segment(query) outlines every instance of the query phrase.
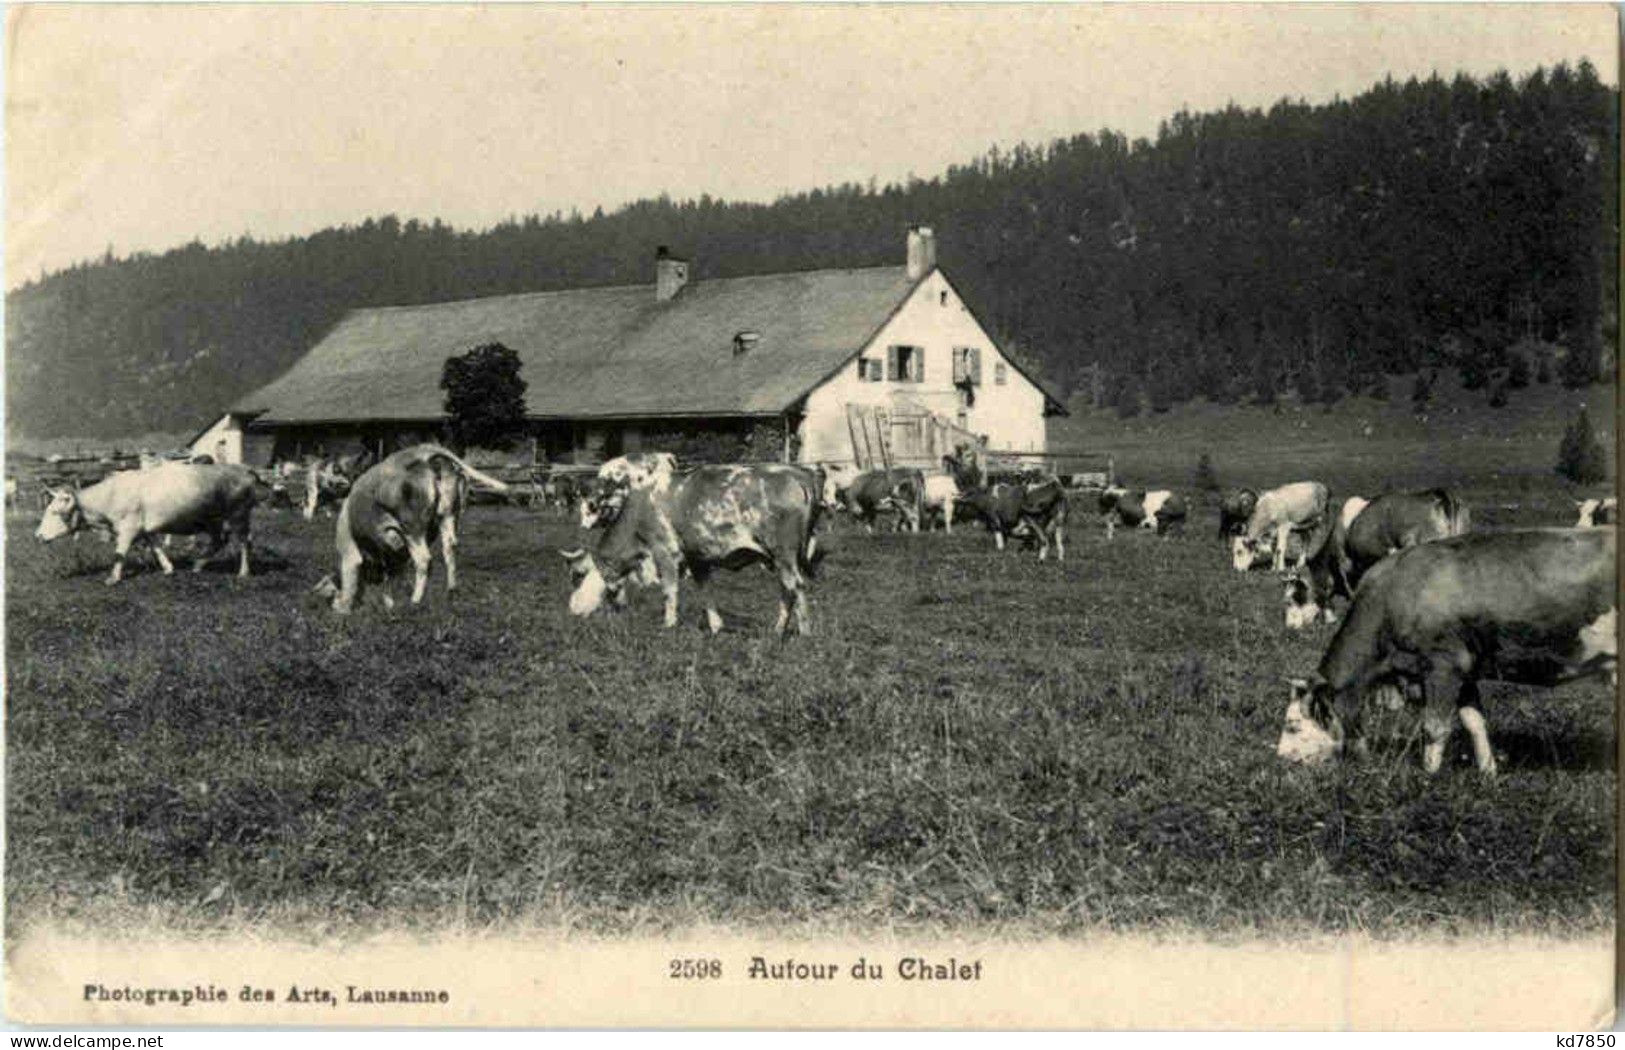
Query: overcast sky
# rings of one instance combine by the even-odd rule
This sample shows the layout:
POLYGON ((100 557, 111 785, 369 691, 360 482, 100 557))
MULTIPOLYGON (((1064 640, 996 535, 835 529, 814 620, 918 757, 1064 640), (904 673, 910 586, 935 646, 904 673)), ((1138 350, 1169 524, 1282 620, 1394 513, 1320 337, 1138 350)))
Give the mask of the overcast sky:
POLYGON ((928 177, 997 145, 1038 142, 1104 127, 1146 136, 1172 111, 1354 95, 1385 76, 1512 72, 1588 57, 1608 83, 1617 83, 1617 8, 1607 5, 1000 6, 488 5, 296 6, 165 5, 10 8, 7 41, 6 286, 88 257, 238 237, 276 238, 389 213, 480 228, 514 215, 616 205, 660 193, 758 200, 829 183, 928 177))

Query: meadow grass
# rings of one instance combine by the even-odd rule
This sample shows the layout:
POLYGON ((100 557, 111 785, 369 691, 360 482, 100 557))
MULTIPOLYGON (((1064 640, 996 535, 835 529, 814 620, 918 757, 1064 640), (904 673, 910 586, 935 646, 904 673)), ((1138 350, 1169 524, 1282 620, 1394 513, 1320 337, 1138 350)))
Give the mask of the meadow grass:
MULTIPOLYGON (((184 929, 520 929, 535 925, 607 932, 729 924, 1015 929, 1034 931, 1197 929, 1214 936, 1330 932, 1598 932, 1613 923, 1615 827, 1614 706, 1606 683, 1543 691, 1486 686, 1486 713, 1504 773, 1481 780, 1460 738, 1444 773, 1421 774, 1413 718, 1380 719, 1372 759, 1305 770, 1273 755, 1287 693, 1281 676, 1311 671, 1330 634, 1285 632, 1273 574, 1235 575, 1213 534, 1214 510, 1201 500, 1185 537, 1121 534, 1108 546, 1090 508, 1075 508, 1065 564, 994 550, 985 531, 870 536, 844 522, 820 541, 831 551, 812 593, 816 634, 784 643, 771 635, 777 587, 760 569, 722 574, 713 586, 728 627, 708 638, 691 603, 678 630, 661 629, 657 595, 644 593, 624 615, 579 622, 566 615, 567 569, 555 551, 584 539, 562 515, 478 507, 464 521, 463 589, 448 598, 438 568, 425 606, 385 612, 370 599, 345 620, 308 594, 332 565, 332 520, 259 513, 256 575, 235 580, 228 559, 200 576, 161 577, 148 561, 116 588, 101 583, 111 551, 96 540, 37 547, 20 516, 9 520, 7 556, 7 894, 10 937, 34 923, 152 921, 184 929)), ((1515 485, 1463 488, 1480 527, 1572 521, 1567 490, 1533 476, 1515 485)))

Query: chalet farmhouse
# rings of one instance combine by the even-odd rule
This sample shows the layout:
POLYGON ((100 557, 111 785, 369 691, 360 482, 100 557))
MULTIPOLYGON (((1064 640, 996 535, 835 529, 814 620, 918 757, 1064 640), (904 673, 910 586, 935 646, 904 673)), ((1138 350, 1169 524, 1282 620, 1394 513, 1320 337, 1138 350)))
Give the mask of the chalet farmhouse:
POLYGON ((672 450, 685 460, 852 461, 855 445, 884 433, 895 460, 928 462, 950 448, 954 437, 983 436, 994 451, 1045 452, 1047 415, 1065 412, 1059 401, 1005 356, 936 263, 931 230, 909 230, 907 265, 691 281, 689 263, 659 250, 654 285, 596 288, 353 311, 283 376, 243 399, 192 441, 192 449, 220 460, 264 464, 313 452, 337 453, 360 446, 383 452, 438 435, 444 420, 439 379, 446 358, 497 341, 520 354, 537 459, 585 463, 640 449, 672 450))

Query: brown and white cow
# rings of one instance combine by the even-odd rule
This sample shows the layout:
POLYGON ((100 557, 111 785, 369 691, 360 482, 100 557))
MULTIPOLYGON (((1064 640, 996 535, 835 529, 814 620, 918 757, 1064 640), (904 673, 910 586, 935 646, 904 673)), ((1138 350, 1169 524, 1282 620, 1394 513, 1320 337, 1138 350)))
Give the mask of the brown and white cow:
POLYGON ((866 530, 872 532, 877 518, 882 511, 889 510, 896 512, 895 530, 900 531, 905 527, 916 533, 920 531, 925 499, 925 476, 919 468, 894 467, 864 471, 853 479, 846 492, 846 507, 851 514, 864 524, 866 530))
POLYGON ((1417 492, 1384 494, 1370 501, 1355 496, 1345 502, 1328 540, 1301 572, 1289 574, 1285 587, 1286 624, 1289 629, 1303 629, 1322 616, 1329 623, 1334 617, 1332 605, 1335 597, 1350 598, 1369 569, 1387 555, 1420 543, 1465 534, 1471 525, 1469 508, 1443 488, 1417 492))
POLYGON ((306 521, 312 521, 322 507, 341 504, 351 490, 354 483, 374 462, 370 453, 364 451, 337 457, 315 459, 308 463, 305 478, 305 494, 301 513, 306 521))
POLYGON ((960 513, 982 521, 993 535, 996 549, 1005 550, 1007 538, 1020 534, 1031 536, 1039 545, 1039 560, 1045 560, 1053 544, 1058 562, 1065 559, 1065 525, 1069 509, 1066 491, 1057 478, 1050 478, 1032 485, 1002 482, 962 490, 959 500, 960 513))
POLYGON ((1617 518, 1617 498, 1610 497, 1601 499, 1590 499, 1575 502, 1579 517, 1575 526, 1584 528, 1615 525, 1617 518))
MULTIPOLYGON (((446 569, 448 593, 457 587, 455 551, 460 514, 466 505, 469 480, 499 492, 507 492, 507 485, 478 471, 441 446, 424 444, 397 451, 363 473, 352 485, 338 514, 335 538, 339 563, 339 584, 329 575, 316 585, 316 592, 332 599, 332 608, 341 615, 350 612, 367 582, 388 582, 409 560, 415 573, 411 602, 418 605, 424 597, 431 561, 430 543, 440 542, 446 569)), ((386 608, 394 605, 387 588, 381 592, 386 608)))
POLYGON ((1470 735, 1477 769, 1486 774, 1497 770, 1480 707, 1477 682, 1484 679, 1547 687, 1587 676, 1606 674, 1617 682, 1616 538, 1613 530, 1533 529, 1512 532, 1471 534, 1419 544, 1381 561, 1367 574, 1312 679, 1291 679, 1291 695, 1276 753, 1295 762, 1326 760, 1352 744, 1359 750, 1362 709, 1369 694, 1398 689, 1423 701, 1424 769, 1436 773, 1457 719, 1470 735))
POLYGON ((678 470, 676 455, 666 452, 632 452, 608 460, 600 466, 596 479, 579 502, 580 527, 587 529, 611 522, 621 509, 629 492, 645 488, 667 489, 678 470))
POLYGON ((856 464, 827 462, 817 465, 822 475, 821 497, 827 511, 843 509, 847 506, 848 495, 852 482, 863 472, 856 464))
POLYGON ((86 489, 53 489, 35 537, 46 542, 87 529, 111 534, 117 558, 106 582, 113 585, 121 580, 126 557, 134 543, 145 540, 166 576, 174 569, 159 540, 172 535, 206 535, 211 545, 194 560, 193 572, 201 571, 226 542, 229 535, 239 546, 239 576, 249 576, 251 514, 256 501, 256 476, 247 468, 230 465, 201 465, 170 461, 144 470, 118 471, 86 489))
POLYGON ((1245 532, 1246 527, 1258 500, 1258 492, 1250 488, 1239 488, 1226 491, 1221 497, 1219 503, 1219 515, 1218 536, 1222 541, 1245 532))
POLYGON ((1244 531, 1232 540, 1232 554, 1234 569, 1243 572, 1250 570, 1273 539, 1273 569, 1278 572, 1284 571, 1289 538, 1296 532, 1307 539, 1299 564, 1314 556, 1331 532, 1330 498, 1326 486, 1318 482, 1297 482, 1266 491, 1259 496, 1244 531))
POLYGON ((1182 532, 1187 514, 1186 502, 1180 495, 1169 490, 1131 490, 1115 486, 1100 491, 1099 508, 1104 519, 1108 541, 1112 540, 1117 526, 1144 529, 1163 535, 1173 532, 1182 532))
POLYGON ((781 587, 777 631, 808 633, 811 625, 806 587, 820 559, 813 533, 822 507, 820 474, 812 469, 791 465, 702 466, 674 478, 668 486, 632 489, 593 553, 578 549, 559 551, 571 567, 573 586, 568 605, 571 614, 583 618, 603 609, 606 596, 614 606, 624 604, 626 587, 632 582, 657 582, 664 594, 664 626, 677 626, 680 577, 686 570, 703 596, 707 628, 715 633, 723 622, 703 587, 715 569, 765 564, 777 573, 781 587))

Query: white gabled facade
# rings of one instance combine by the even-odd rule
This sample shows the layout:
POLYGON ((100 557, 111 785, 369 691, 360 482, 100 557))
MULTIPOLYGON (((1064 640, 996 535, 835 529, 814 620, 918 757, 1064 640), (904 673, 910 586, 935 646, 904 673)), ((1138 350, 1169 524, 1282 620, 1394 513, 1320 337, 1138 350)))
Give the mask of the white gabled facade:
POLYGON ((215 462, 225 464, 240 464, 244 462, 242 417, 228 413, 220 417, 217 421, 191 440, 187 450, 194 455, 209 455, 215 462))
POLYGON ((932 270, 857 356, 807 396, 800 428, 800 459, 804 462, 845 462, 854 456, 846 406, 882 407, 901 415, 916 414, 922 409, 988 439, 988 447, 996 451, 1041 453, 1046 450, 1045 393, 1008 361, 940 269, 932 270), (969 400, 963 386, 955 386, 956 357, 968 353, 980 363, 980 382, 971 386, 969 400))

